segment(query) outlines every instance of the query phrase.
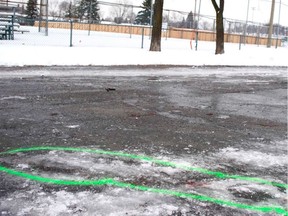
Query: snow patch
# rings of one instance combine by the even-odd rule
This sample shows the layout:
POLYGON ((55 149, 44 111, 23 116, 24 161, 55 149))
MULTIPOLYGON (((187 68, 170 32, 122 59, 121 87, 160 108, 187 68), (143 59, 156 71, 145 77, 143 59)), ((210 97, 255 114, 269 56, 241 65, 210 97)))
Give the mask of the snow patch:
POLYGON ((13 100, 14 99, 23 100, 28 99, 26 97, 18 96, 6 96, 8 97, 4 97, 0 98, 0 100, 13 100))
POLYGON ((79 125, 69 125, 65 127, 72 129, 79 128, 81 126, 79 125))
POLYGON ((246 151, 235 148, 229 147, 224 149, 222 149, 219 153, 215 154, 220 158, 224 158, 227 160, 232 160, 236 162, 237 163, 247 164, 255 166, 269 168, 267 167, 280 166, 287 166, 288 164, 287 155, 275 155, 264 153, 258 151, 250 150, 246 151))
MULTIPOLYGON (((12 160, 10 155, 2 159, 5 163, 9 163, 13 166, 41 176, 59 179, 90 180, 102 178, 110 178, 128 183, 150 187, 167 189, 202 195, 245 203, 258 202, 264 206, 272 204, 284 206, 286 193, 278 190, 278 188, 270 185, 263 185, 236 179, 230 179, 202 178, 203 174, 178 168, 167 167, 144 161, 114 156, 93 154, 85 152, 72 152, 50 151, 45 153, 35 154, 17 154, 12 160), (260 197, 265 194, 265 199, 260 197)), ((80 216, 99 215, 121 216, 128 215, 141 215, 145 216, 164 215, 172 215, 180 212, 182 215, 191 212, 191 208, 201 209, 212 204, 188 199, 179 199, 173 196, 163 195, 150 192, 139 191, 127 188, 119 188, 112 186, 78 187, 79 186, 61 187, 25 181, 21 187, 23 188, 0 198, 0 208, 2 214, 15 215, 35 215, 60 216, 79 215, 80 216)), ((201 155, 193 157, 189 155, 173 158, 165 156, 157 159, 173 162, 183 166, 207 168, 213 170, 219 157, 236 160, 237 163, 248 163, 254 166, 272 159, 270 166, 277 164, 282 166, 288 163, 282 155, 278 156, 254 151, 245 151, 234 148, 226 148, 212 157, 201 155)))
MULTIPOLYGON (((109 187, 102 193, 94 193, 89 191, 75 192, 60 191, 48 193, 44 196, 34 196, 32 200, 24 199, 19 204, 15 203, 15 197, 13 198, 14 202, 3 201, 3 205, 9 206, 9 213, 19 213, 16 215, 34 215, 59 216, 77 215, 81 216, 100 215, 118 216, 131 215, 141 215, 145 216, 164 215, 170 215, 175 211, 179 210, 188 212, 188 208, 184 206, 180 208, 178 203, 174 199, 166 198, 161 198, 161 196, 146 192, 131 191, 123 189, 109 187)), ((24 192, 17 192, 17 194, 22 194, 25 198, 24 192)), ((30 191, 32 194, 38 191, 30 191)))

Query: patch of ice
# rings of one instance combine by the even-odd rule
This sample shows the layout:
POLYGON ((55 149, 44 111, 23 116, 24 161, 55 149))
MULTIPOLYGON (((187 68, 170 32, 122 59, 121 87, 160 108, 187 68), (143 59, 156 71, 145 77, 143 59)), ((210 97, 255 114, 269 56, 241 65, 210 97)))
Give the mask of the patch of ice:
POLYGON ((186 121, 190 123, 201 123, 199 124, 205 123, 205 120, 201 118, 197 117, 191 117, 183 116, 178 114, 174 114, 169 112, 158 112, 158 114, 168 118, 184 121, 186 121))
MULTIPOLYGON (((283 203, 287 199, 286 194, 279 191, 277 187, 272 187, 269 185, 262 185, 250 182, 244 182, 240 180, 230 179, 225 179, 227 180, 211 181, 211 182, 200 189, 202 193, 206 193, 213 197, 220 197, 223 199, 229 200, 236 199, 231 191, 238 191, 239 195, 247 193, 252 194, 268 194, 272 197, 269 199, 265 201, 265 198, 264 198, 259 197, 260 201, 263 198, 262 203, 262 205, 267 205, 267 203, 273 204, 271 203, 273 203, 277 205, 277 203, 283 203)), ((249 197, 249 196, 244 199, 253 199, 253 197, 249 197)), ((241 201, 244 202, 244 200, 241 201)))
POLYGON ((65 127, 72 129, 79 128, 81 126, 79 125, 69 125, 65 127))
POLYGON ((29 165, 27 164, 19 164, 18 163, 17 168, 24 169, 30 168, 29 167, 29 165))
MULTIPOLYGON (((95 193, 88 191, 75 192, 59 191, 50 193, 45 196, 34 196, 27 199, 17 199, 13 196, 13 202, 9 202, 5 199, 0 205, 0 207, 5 205, 10 214, 17 215, 36 215, 57 216, 81 215, 82 216, 99 215, 108 216, 141 215, 145 216, 164 215, 171 215, 175 211, 179 211, 188 212, 189 208, 186 206, 182 206, 175 202, 175 199, 169 197, 165 197, 155 194, 147 192, 130 191, 130 190, 109 187, 102 193, 95 193)), ((24 192, 19 191, 14 193, 12 196, 24 192)), ((38 191, 31 191, 32 193, 36 193, 38 191)))
POLYGON ((116 157, 112 157, 104 155, 98 155, 81 152, 76 152, 72 153, 64 152, 51 151, 45 155, 35 155, 30 157, 26 159, 23 158, 21 162, 25 162, 33 167, 34 166, 42 168, 39 170, 42 174, 42 176, 65 179, 72 179, 83 180, 88 176, 82 174, 86 172, 93 176, 93 179, 97 179, 107 177, 118 177, 122 179, 132 178, 143 175, 150 176, 159 176, 163 173, 169 175, 180 174, 184 170, 176 169, 171 167, 159 166, 147 161, 135 161, 128 158, 116 157), (45 169, 48 169, 52 170, 56 169, 56 172, 50 173, 45 173, 45 169))
POLYGON ((216 118, 223 119, 227 119, 231 117, 227 115, 226 115, 220 115, 216 118))
POLYGON ((6 96, 8 97, 4 97, 0 98, 0 100, 9 100, 16 99, 23 100, 28 99, 26 97, 18 96, 6 96))
POLYGON ((237 163, 248 164, 255 166, 262 167, 283 166, 287 166, 288 164, 287 155, 274 155, 266 153, 259 152, 259 151, 250 150, 244 151, 246 150, 240 150, 236 148, 229 147, 224 149, 222 149, 219 153, 215 153, 217 157, 233 160, 237 162, 237 163))
MULTIPOLYGON (((13 163, 18 164, 18 167, 25 167, 28 163, 32 168, 36 165, 33 172, 40 172, 39 175, 59 179, 98 179, 102 177, 110 177, 120 181, 124 179, 128 181, 134 181, 138 185, 144 185, 145 181, 150 181, 151 187, 168 188, 173 190, 199 194, 229 200, 242 201, 242 197, 237 197, 229 189, 235 190, 238 194, 250 194, 263 192, 269 194, 273 198, 263 201, 263 206, 272 203, 283 205, 286 193, 279 191, 276 187, 269 185, 261 185, 251 182, 234 179, 198 179, 202 176, 195 173, 170 167, 160 166, 154 163, 113 156, 99 155, 82 152, 72 152, 51 151, 44 154, 27 155, 23 154, 21 159, 13 160, 13 163), (40 170, 43 165, 49 170, 40 170), (143 177, 144 183, 143 182, 139 176, 143 177), (53 169, 56 168, 54 173, 53 169), (160 186, 157 185, 161 182, 160 186)), ((43 190, 41 184, 28 184, 24 189, 9 193, 6 197, 0 197, 0 209, 3 209, 11 215, 33 215, 62 216, 77 215, 81 216, 98 215, 122 216, 127 215, 141 215, 145 216, 164 215, 175 215, 178 211, 185 215, 190 211, 193 206, 209 205, 209 203, 203 203, 199 201, 196 205, 190 200, 179 199, 175 197, 152 193, 108 186, 99 187, 94 190, 81 187, 59 190, 58 186, 51 186, 51 188, 55 187, 55 191, 43 190)), ((263 153, 255 151, 245 151, 231 147, 222 150, 212 161, 206 161, 207 157, 191 157, 191 155, 179 158, 163 157, 158 160, 172 161, 183 166, 207 167, 208 168, 216 164, 217 157, 227 157, 239 162, 255 164, 255 160, 262 165, 266 165, 268 160, 276 160, 283 165, 284 156, 280 155, 280 160, 277 155, 263 153)), ((248 203, 252 200, 246 199, 248 203)), ((212 156, 207 159, 211 160, 212 156)))

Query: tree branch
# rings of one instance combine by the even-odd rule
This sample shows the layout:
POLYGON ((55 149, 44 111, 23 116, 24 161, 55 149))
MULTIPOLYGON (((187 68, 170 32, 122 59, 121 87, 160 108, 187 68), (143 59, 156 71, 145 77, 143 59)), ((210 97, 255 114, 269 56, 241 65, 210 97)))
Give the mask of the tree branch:
POLYGON ((224 0, 220 0, 220 9, 223 14, 224 8, 224 0))
MULTIPOLYGON (((220 9, 216 2, 216 0, 211 0, 212 3, 216 12, 218 12, 220 9)), ((221 6, 221 1, 223 1, 223 6, 224 4, 224 0, 221 0, 220 3, 221 6)))

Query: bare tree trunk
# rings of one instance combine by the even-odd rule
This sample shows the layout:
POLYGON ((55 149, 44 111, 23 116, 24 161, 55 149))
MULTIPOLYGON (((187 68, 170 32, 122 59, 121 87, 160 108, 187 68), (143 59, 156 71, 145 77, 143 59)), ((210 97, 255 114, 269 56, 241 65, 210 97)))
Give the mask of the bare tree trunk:
POLYGON ((215 54, 223 54, 224 52, 224 29, 223 20, 224 4, 224 0, 220 0, 220 6, 218 6, 217 2, 216 4, 216 0, 211 0, 213 5, 216 12, 216 49, 215 54))
POLYGON ((154 9, 154 18, 153 22, 152 35, 150 47, 150 51, 161 51, 161 41, 162 23, 163 5, 164 0, 155 0, 154 9))
POLYGON ((270 48, 272 45, 272 41, 273 25, 274 14, 275 6, 275 0, 272 0, 271 10, 270 17, 269 25, 268 36, 267 44, 267 48, 270 48))

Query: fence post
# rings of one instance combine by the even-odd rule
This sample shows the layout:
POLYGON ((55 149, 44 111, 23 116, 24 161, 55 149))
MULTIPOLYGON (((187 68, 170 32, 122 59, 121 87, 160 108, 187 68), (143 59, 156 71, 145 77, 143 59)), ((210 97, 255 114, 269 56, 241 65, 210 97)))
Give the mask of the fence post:
POLYGON ((17 8, 13 7, 12 23, 11 37, 11 40, 14 40, 14 27, 15 17, 16 9, 17 8))
POLYGON ((46 16, 45 29, 45 36, 48 36, 48 0, 46 2, 46 9, 45 7, 46 11, 45 9, 46 16))
POLYGON ((199 34, 197 29, 196 34, 196 38, 195 51, 199 50, 198 49, 198 38, 199 34))
POLYGON ((239 50, 241 50, 241 46, 242 38, 242 34, 238 35, 240 36, 239 43, 239 50))
POLYGON ((260 42, 260 26, 258 26, 257 31, 257 46, 259 46, 260 42))
POLYGON ((142 27, 142 36, 141 45, 141 49, 143 49, 144 43, 144 27, 142 27))
POLYGON ((72 39, 73 25, 73 20, 70 20, 70 47, 74 46, 73 45, 72 43, 72 39))

